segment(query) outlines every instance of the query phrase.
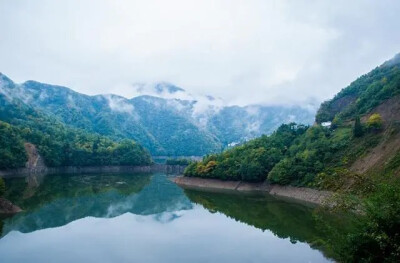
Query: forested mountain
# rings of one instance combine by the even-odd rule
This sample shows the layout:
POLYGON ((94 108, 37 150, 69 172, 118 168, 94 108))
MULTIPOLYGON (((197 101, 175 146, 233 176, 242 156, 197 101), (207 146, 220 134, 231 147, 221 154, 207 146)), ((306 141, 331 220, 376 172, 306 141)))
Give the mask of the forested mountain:
POLYGON ((193 176, 250 181, 263 181, 267 179, 273 183, 329 188, 340 188, 356 178, 356 174, 374 173, 397 174, 400 166, 400 54, 355 81, 336 95, 332 100, 322 103, 316 118, 317 124, 311 127, 300 125, 294 123, 283 125, 270 136, 264 136, 219 154, 207 155, 202 162, 191 164, 186 171, 186 175, 193 176), (332 121, 332 126, 324 127, 318 123, 332 121))
POLYGON ((49 166, 66 166, 75 165, 79 166, 92 165, 149 165, 152 161, 149 152, 141 146, 133 141, 127 139, 116 142, 109 138, 95 133, 90 133, 85 130, 71 127, 48 115, 26 104, 22 99, 24 99, 22 92, 18 98, 10 95, 22 91, 14 88, 14 84, 4 76, 0 76, 0 85, 5 92, 0 92, 0 169, 11 168, 24 167, 27 160, 27 154, 24 144, 28 142, 34 144, 44 159, 45 164, 49 166))
POLYGON ((144 95, 128 99, 115 95, 105 95, 89 96, 75 92, 68 88, 29 81, 22 84, 17 84, 1 74, 0 92, 9 98, 16 98, 65 124, 91 132, 95 132, 109 137, 116 140, 127 138, 135 140, 148 149, 154 155, 202 155, 220 151, 227 146, 235 144, 273 131, 282 123, 287 123, 293 121, 308 123, 312 122, 313 111, 302 107, 267 106, 255 105, 243 107, 235 106, 217 106, 212 103, 213 97, 207 97, 205 103, 192 99, 179 99, 172 96, 177 93, 182 94, 184 90, 171 84, 165 83, 160 83, 154 86, 152 96, 144 95), (157 96, 171 95, 165 98, 157 96))

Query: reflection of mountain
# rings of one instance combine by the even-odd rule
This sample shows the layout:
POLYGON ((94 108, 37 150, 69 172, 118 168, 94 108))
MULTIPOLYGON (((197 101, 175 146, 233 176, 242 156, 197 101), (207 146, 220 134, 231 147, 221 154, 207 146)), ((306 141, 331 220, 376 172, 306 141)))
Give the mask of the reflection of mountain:
POLYGON ((161 175, 153 176, 148 175, 118 174, 110 175, 88 175, 70 176, 64 175, 46 176, 40 186, 32 189, 22 178, 9 180, 8 185, 8 197, 23 208, 25 212, 4 220, 3 235, 13 230, 26 233, 41 229, 62 226, 79 219, 90 216, 97 217, 114 217, 127 212, 144 215, 154 214, 192 208, 190 202, 183 193, 181 189, 161 175))
POLYGON ((317 220, 316 215, 313 208, 296 203, 283 201, 271 196, 259 196, 240 194, 219 193, 190 190, 185 190, 185 193, 191 201, 199 204, 211 212, 220 212, 231 218, 263 230, 268 230, 280 238, 290 238, 291 242, 305 242, 324 251, 329 256, 333 256, 330 248, 341 241, 335 239, 349 229, 350 225, 348 220, 328 215, 323 215, 323 226, 321 220, 317 220), (327 230, 330 225, 343 233, 331 233, 327 230))

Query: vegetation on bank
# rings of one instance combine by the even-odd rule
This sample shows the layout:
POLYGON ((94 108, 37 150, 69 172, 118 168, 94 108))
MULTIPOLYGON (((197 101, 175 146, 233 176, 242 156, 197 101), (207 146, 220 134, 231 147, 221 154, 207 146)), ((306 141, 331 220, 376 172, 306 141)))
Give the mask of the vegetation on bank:
POLYGON ((359 218, 358 226, 345 237, 341 251, 341 257, 343 262, 400 262, 400 182, 395 182, 378 184, 376 188, 363 202, 365 214, 359 218))
POLYGON ((220 154, 214 154, 208 155, 200 162, 192 162, 185 170, 185 175, 208 178, 217 178, 225 180, 239 180, 255 182, 265 180, 268 173, 287 153, 288 149, 295 139, 305 133, 308 127, 303 125, 297 125, 293 123, 281 125, 271 136, 264 136, 239 146, 227 150, 220 154))

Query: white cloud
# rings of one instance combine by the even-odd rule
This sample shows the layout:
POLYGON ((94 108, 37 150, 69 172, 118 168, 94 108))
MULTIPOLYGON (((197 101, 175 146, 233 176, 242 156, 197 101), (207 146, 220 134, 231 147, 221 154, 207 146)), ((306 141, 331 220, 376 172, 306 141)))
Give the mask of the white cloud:
POLYGON ((318 101, 328 98, 362 74, 368 71, 400 51, 399 18, 400 2, 395 0, 357 1, 270 0, 248 1, 183 0, 157 1, 153 0, 143 1, 101 0, 97 1, 79 0, 63 1, 40 0, 36 1, 0 1, 0 71, 19 82, 29 79, 67 86, 86 94, 115 93, 129 98, 137 94, 131 83, 153 83, 159 81, 168 81, 185 89, 190 94, 207 94, 223 98, 230 104, 262 103, 267 104, 290 104, 308 101, 311 97, 318 101))
POLYGON ((125 98, 107 94, 102 96, 108 101, 108 104, 111 110, 121 112, 130 114, 134 114, 134 106, 131 104, 127 103, 125 98))

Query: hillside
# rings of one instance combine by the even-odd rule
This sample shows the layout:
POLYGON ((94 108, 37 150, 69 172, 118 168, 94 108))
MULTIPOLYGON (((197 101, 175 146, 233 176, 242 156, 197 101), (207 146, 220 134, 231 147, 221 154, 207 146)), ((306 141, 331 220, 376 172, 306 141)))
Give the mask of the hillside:
MULTIPOLYGON (((115 95, 104 95, 90 96, 78 93, 68 88, 40 83, 35 81, 30 81, 20 84, 16 84, 4 75, 0 75, 0 92, 10 98, 15 98, 36 109, 55 118, 59 121, 77 128, 107 136, 115 140, 127 138, 135 140, 148 149, 152 155, 164 155, 179 156, 202 155, 214 152, 220 152, 223 148, 266 134, 272 133, 282 122, 287 123, 293 121, 311 123, 314 111, 297 106, 288 107, 284 106, 267 106, 255 105, 240 107, 215 105, 214 98, 208 96, 199 101, 188 96, 183 89, 167 83, 160 83, 151 88, 151 95, 142 95, 129 99, 115 95), (177 94, 188 99, 182 99, 176 98, 177 94)), ((138 90, 142 91, 145 87, 139 86, 138 90)))
POLYGON ((309 127, 293 124, 283 125, 270 136, 264 136, 219 154, 206 156, 202 162, 190 164, 186 172, 186 176, 195 176, 236 180, 255 181, 262 181, 267 180, 272 183, 285 184, 300 186, 318 187, 333 190, 349 188, 361 181, 359 175, 366 175, 373 176, 379 174, 384 174, 390 177, 398 173, 400 163, 400 54, 389 60, 369 73, 359 78, 341 91, 331 100, 323 102, 316 116, 316 125, 309 127), (324 127, 319 123, 332 121, 332 125, 328 128, 324 127), (360 121, 355 124, 356 118, 360 121))
MULTIPOLYGON (((0 93, 0 169, 4 169, 24 167, 27 160, 27 154, 24 144, 31 143, 35 145, 47 166, 78 166, 93 165, 97 166, 102 165, 149 165, 152 161, 150 155, 143 147, 131 140, 114 141, 107 137, 68 126, 54 118, 39 111, 26 104, 21 100, 16 98, 12 98, 6 93, 0 93)), ((3 86, 12 83, 7 79, 3 77, 0 79, 3 86)))

